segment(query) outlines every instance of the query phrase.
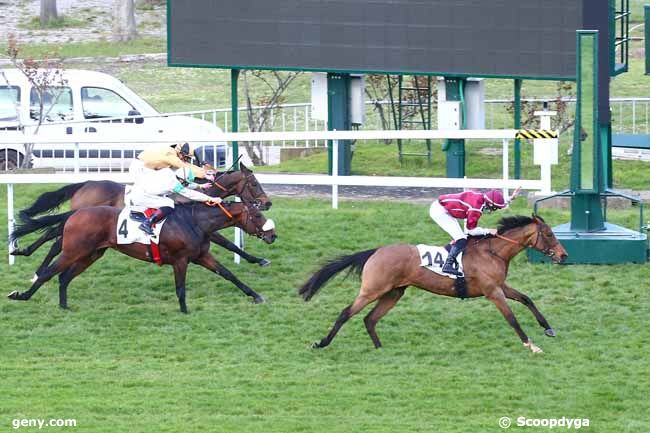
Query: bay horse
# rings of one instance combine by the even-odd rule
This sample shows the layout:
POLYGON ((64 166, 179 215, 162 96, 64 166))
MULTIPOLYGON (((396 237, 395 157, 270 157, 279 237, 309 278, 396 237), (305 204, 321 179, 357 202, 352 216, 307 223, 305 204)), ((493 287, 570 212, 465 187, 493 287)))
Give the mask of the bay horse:
MULTIPOLYGON (((20 219, 26 221, 42 213, 55 211, 64 201, 71 200, 70 206, 72 210, 95 206, 110 206, 124 208, 125 185, 111 181, 89 181, 68 185, 55 191, 47 192, 38 197, 32 205, 20 212, 20 219)), ((235 171, 229 171, 220 173, 210 189, 204 191, 207 195, 224 198, 233 195, 240 197, 244 203, 257 205, 261 210, 267 210, 271 207, 272 203, 250 169, 240 163, 241 170, 235 171)), ((40 274, 61 251, 62 245, 60 237, 63 231, 63 222, 57 225, 53 225, 38 239, 26 248, 13 250, 10 254, 18 256, 29 256, 47 241, 58 238, 37 270, 36 275, 40 274)), ((211 241, 241 256, 250 263, 256 263, 263 267, 270 264, 269 260, 251 255, 238 247, 218 232, 213 232, 211 236, 211 241)), ((188 203, 187 199, 179 196, 178 203, 188 203)))
MULTIPOLYGON (((377 322, 397 304, 408 286, 414 286, 436 294, 453 297, 457 296, 454 286, 455 280, 435 273, 420 266, 420 258, 416 245, 394 244, 337 258, 326 264, 299 288, 299 293, 307 302, 336 274, 348 268, 361 276, 361 287, 357 298, 342 311, 328 335, 319 342, 313 344, 314 348, 323 348, 329 345, 343 324, 369 304, 377 300, 376 306, 365 316, 364 322, 368 333, 376 348, 382 347, 375 329, 377 322)), ((545 330, 545 335, 555 337, 554 331, 529 297, 505 283, 510 260, 523 250, 530 247, 542 252, 558 264, 562 262, 569 256, 551 230, 541 217, 534 215, 532 217, 520 216, 507 217, 500 220, 497 235, 480 238, 470 238, 462 259, 467 288, 467 297, 485 297, 492 301, 515 331, 525 346, 535 353, 543 352, 525 334, 505 299, 512 299, 526 306, 545 330)))
MULTIPOLYGON (((257 207, 243 203, 223 203, 223 210, 217 207, 210 207, 201 203, 176 206, 176 210, 168 218, 161 230, 159 245, 162 262, 173 266, 177 293, 181 312, 186 313, 185 288, 186 271, 189 263, 195 263, 228 279, 230 272, 217 262, 210 252, 210 234, 217 230, 232 226, 239 227, 247 233, 259 237, 270 245, 277 237, 271 220, 267 220, 257 207)), ((71 280, 80 274, 103 255, 109 247, 132 257, 146 261, 151 261, 148 252, 148 245, 137 243, 121 245, 117 243, 117 223, 121 208, 105 206, 97 206, 67 212, 62 239, 62 254, 40 274, 29 290, 23 293, 14 291, 7 296, 13 300, 28 300, 46 282, 59 274, 59 304, 61 308, 67 308, 67 288, 71 280)), ((13 234, 19 237, 47 226, 49 217, 46 216, 18 227, 13 234)), ((244 285, 240 289, 257 303, 264 302, 263 297, 244 285)))

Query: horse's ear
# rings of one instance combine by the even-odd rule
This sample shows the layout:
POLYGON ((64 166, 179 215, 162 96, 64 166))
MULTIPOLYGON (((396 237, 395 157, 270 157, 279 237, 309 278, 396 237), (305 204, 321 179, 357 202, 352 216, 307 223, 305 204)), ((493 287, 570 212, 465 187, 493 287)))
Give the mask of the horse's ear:
POLYGON ((243 171, 249 171, 251 170, 247 168, 249 167, 246 167, 241 161, 240 164, 240 170, 243 171))

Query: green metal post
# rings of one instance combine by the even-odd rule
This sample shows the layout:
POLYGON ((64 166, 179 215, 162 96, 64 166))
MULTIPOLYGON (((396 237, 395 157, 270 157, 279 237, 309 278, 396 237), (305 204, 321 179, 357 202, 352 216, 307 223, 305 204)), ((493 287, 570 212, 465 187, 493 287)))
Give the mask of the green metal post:
MULTIPOLYGON (((521 93, 522 79, 514 79, 514 129, 521 129, 521 93)), ((515 139, 514 144, 514 179, 521 179, 521 139, 515 139)))
MULTIPOLYGON (((446 176, 450 178, 463 178, 465 175, 465 141, 462 139, 447 139, 443 149, 446 150, 446 176)), ((461 117, 464 113, 463 107, 464 103, 463 93, 465 80, 462 78, 457 78, 445 77, 446 101, 461 101, 461 117)), ((464 128, 464 115, 461 120, 461 124, 464 128)))
MULTIPOLYGON (((231 130, 233 132, 238 132, 239 115, 238 108, 238 79, 240 70, 236 69, 231 69, 231 123, 232 121, 231 130)), ((237 141, 232 141, 232 149, 233 159, 235 162, 234 170, 239 170, 239 164, 237 160, 239 155, 239 147, 237 141)))
POLYGON ((645 26, 644 30, 645 34, 645 74, 650 76, 650 4, 644 5, 644 10, 645 26))
POLYGON ((598 31, 577 31, 577 96, 576 115, 572 165, 571 189, 576 193, 572 199, 571 230, 589 232, 604 230, 604 221, 601 203, 600 195, 605 189, 603 166, 602 134, 599 121, 598 100, 598 31))
MULTIPOLYGON (((327 77, 328 95, 328 130, 351 130, 349 110, 349 92, 351 79, 349 74, 332 73, 328 73, 327 77)), ((338 140, 338 174, 344 176, 351 174, 351 160, 352 154, 349 140, 338 140)), ((328 143, 328 172, 332 174, 332 159, 333 155, 332 148, 333 144, 330 140, 328 143)))

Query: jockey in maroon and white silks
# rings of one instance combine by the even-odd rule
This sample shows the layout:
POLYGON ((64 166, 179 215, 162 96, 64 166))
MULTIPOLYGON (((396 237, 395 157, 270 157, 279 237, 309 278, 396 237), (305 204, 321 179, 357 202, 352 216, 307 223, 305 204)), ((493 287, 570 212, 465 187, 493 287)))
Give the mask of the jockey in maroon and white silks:
POLYGON ((429 213, 431 218, 452 237, 454 241, 442 271, 459 276, 463 275, 453 267, 458 255, 465 248, 468 235, 475 236, 482 236, 490 234, 496 234, 496 229, 488 229, 477 226, 483 213, 506 208, 519 192, 521 188, 517 188, 509 198, 505 199, 500 190, 491 190, 486 192, 470 191, 454 194, 441 195, 430 207, 429 213), (457 219, 465 220, 465 230, 461 229, 457 219))

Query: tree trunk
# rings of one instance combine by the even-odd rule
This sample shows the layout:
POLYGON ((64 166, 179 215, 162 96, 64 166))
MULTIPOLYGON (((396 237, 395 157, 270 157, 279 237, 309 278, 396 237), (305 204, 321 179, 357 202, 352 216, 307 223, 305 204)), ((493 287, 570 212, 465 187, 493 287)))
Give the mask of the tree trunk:
POLYGON ((123 41, 128 41, 132 40, 136 37, 135 10, 134 0, 114 0, 113 11, 113 39, 118 42, 123 41))
POLYGON ((58 18, 56 0, 40 0, 40 23, 42 27, 46 26, 49 22, 58 18))

